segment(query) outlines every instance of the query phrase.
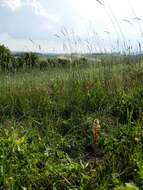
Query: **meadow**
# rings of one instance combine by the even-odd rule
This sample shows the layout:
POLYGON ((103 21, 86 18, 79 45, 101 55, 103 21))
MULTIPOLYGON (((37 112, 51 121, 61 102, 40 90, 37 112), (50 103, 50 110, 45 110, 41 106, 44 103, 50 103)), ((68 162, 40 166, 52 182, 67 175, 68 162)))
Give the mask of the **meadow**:
MULTIPOLYGON (((105 55, 100 58, 100 62, 87 60, 74 60, 74 64, 54 64, 42 67, 28 65, 26 68, 14 69, 17 67, 9 66, 1 66, 0 83, 0 190, 55 190, 107 190, 111 189, 116 190, 134 190, 143 189, 143 95, 143 70, 142 59, 129 56, 120 55, 119 57, 112 55, 105 55), (94 147, 92 128, 94 119, 99 119, 101 127, 98 142, 96 149, 94 147)), ((4 62, 8 63, 8 59, 4 62)), ((13 59, 10 59, 11 64, 13 59)))

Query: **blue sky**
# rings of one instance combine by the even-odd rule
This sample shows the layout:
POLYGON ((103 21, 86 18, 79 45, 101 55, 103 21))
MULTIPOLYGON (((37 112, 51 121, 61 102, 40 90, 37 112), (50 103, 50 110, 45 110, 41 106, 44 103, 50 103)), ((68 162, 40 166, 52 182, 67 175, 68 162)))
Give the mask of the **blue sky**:
POLYGON ((50 52, 77 51, 82 52, 87 51, 98 51, 106 49, 117 48, 119 43, 119 48, 123 48, 124 42, 133 45, 138 41, 142 42, 143 20, 143 4, 142 0, 132 1, 134 0, 106 0, 98 2, 95 0, 0 0, 0 43, 5 45, 14 51, 33 51, 50 52), (103 1, 103 5, 99 4, 103 1))

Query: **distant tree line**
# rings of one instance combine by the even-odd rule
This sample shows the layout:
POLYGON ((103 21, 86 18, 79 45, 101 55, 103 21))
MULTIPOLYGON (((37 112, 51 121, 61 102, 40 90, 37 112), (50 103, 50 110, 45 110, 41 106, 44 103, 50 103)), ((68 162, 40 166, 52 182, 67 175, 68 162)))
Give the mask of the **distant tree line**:
POLYGON ((8 48, 3 45, 0 45, 0 71, 9 71, 13 72, 17 71, 21 69, 26 69, 35 68, 46 69, 44 68, 51 66, 49 67, 64 66, 70 65, 72 64, 73 66, 77 64, 83 64, 87 63, 87 60, 85 58, 75 59, 72 60, 68 58, 52 58, 40 59, 39 55, 37 54, 32 52, 22 53, 18 55, 14 55, 8 48))
POLYGON ((15 71, 21 68, 30 68, 36 66, 37 63, 38 65, 38 56, 35 54, 31 52, 27 53, 23 53, 20 57, 19 55, 18 57, 13 55, 10 50, 3 45, 0 45, 0 70, 3 71, 15 71))

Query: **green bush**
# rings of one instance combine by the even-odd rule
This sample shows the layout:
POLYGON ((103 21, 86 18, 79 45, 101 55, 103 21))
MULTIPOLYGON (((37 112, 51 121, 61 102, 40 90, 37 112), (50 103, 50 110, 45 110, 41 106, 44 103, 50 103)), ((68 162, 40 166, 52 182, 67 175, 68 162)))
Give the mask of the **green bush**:
POLYGON ((1 71, 5 71, 12 70, 13 69, 13 65, 15 61, 14 57, 11 53, 10 50, 3 45, 0 45, 0 65, 1 71))

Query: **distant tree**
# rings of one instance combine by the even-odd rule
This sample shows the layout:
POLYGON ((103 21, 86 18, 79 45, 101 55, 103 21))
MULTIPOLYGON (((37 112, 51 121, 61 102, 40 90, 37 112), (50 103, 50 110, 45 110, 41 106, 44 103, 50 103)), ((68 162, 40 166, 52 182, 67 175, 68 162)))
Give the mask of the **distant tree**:
POLYGON ((70 60, 66 58, 58 58, 58 64, 62 66, 69 65, 70 65, 70 60))
POLYGON ((48 60, 41 60, 40 59, 39 64, 40 69, 45 69, 48 65, 48 63, 49 65, 48 60))
POLYGON ((47 59, 49 66, 53 66, 54 67, 58 64, 58 60, 56 58, 52 59, 54 58, 48 58, 48 61, 47 59))
POLYGON ((17 62, 16 66, 17 64, 17 68, 23 68, 24 66, 24 59, 21 57, 17 57, 16 62, 17 62))
POLYGON ((26 66, 31 67, 33 67, 37 65, 38 61, 38 55, 34 54, 36 53, 28 52, 30 53, 24 53, 23 58, 25 62, 26 66))
POLYGON ((14 61, 14 57, 9 49, 4 46, 5 45, 0 45, 0 64, 1 70, 10 70, 12 68, 14 61))

